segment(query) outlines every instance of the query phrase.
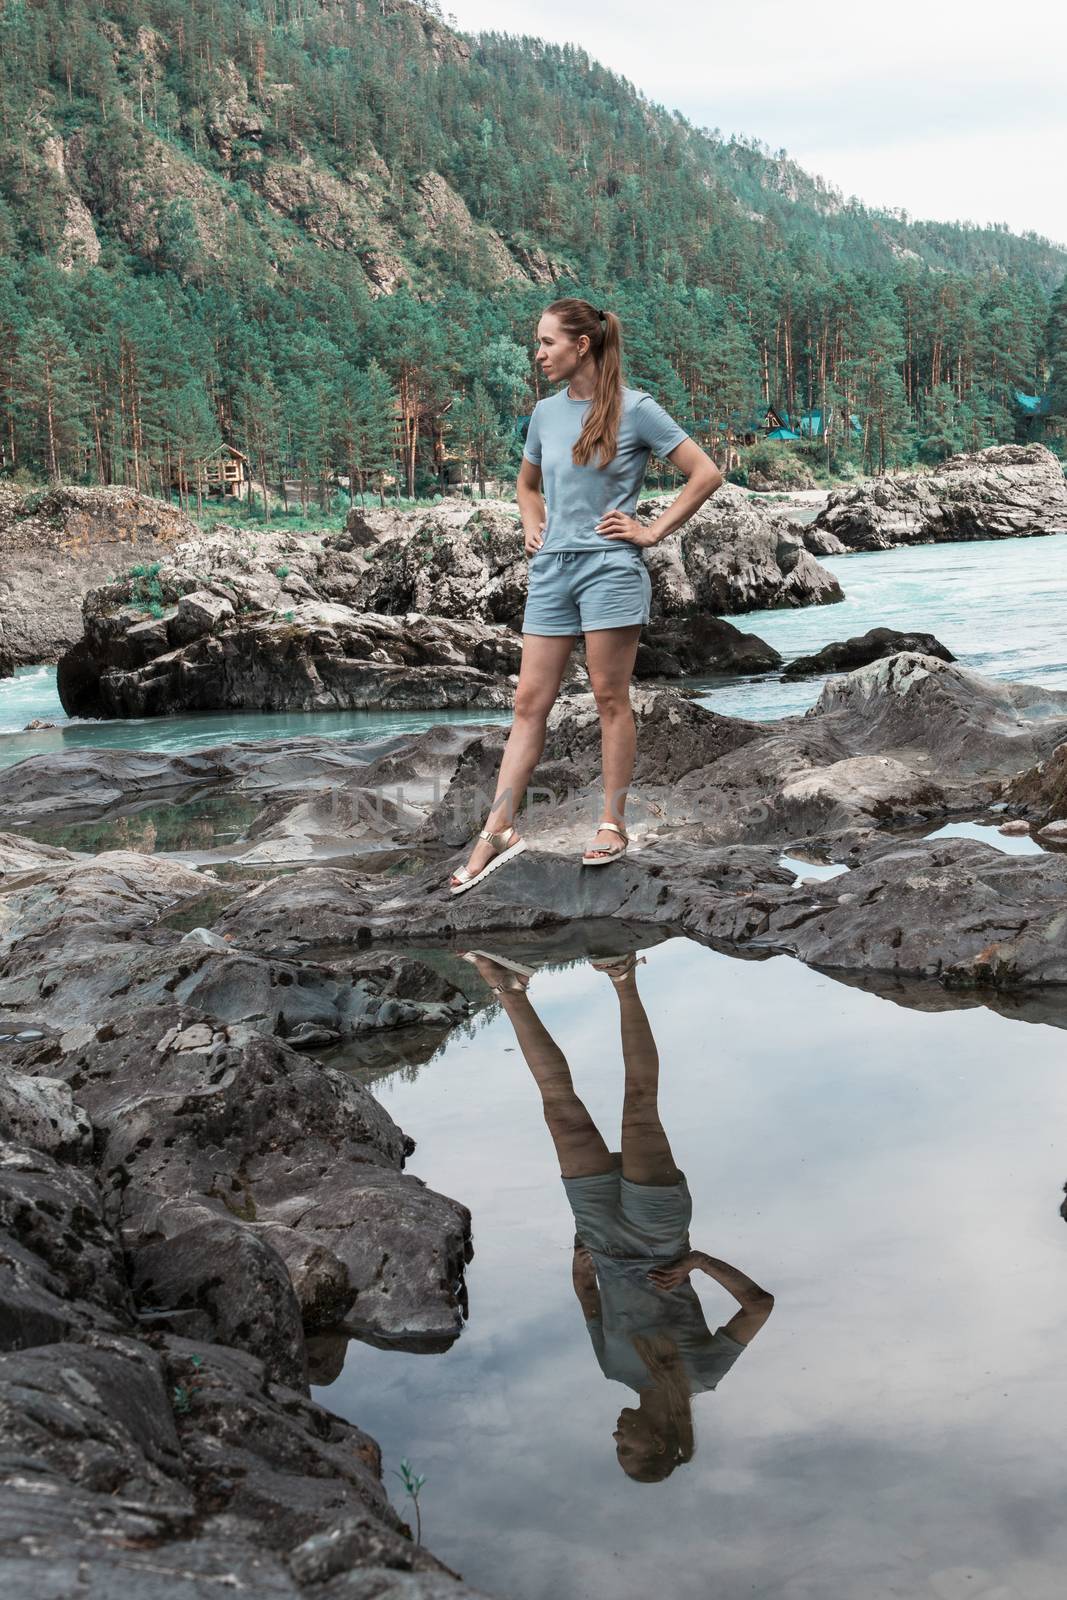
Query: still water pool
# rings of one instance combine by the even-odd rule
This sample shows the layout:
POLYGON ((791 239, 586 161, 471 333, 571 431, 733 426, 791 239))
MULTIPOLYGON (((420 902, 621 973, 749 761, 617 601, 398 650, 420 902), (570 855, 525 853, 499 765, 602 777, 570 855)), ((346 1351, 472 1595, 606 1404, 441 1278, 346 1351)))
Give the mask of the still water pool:
MULTIPOLYGON (((785 957, 743 962, 676 937, 649 949, 628 994, 582 960, 537 971, 526 996, 496 1002, 422 1065, 375 1076, 374 1093, 418 1143, 409 1170, 472 1207, 469 1325, 447 1354, 412 1355, 351 1344, 343 1374, 316 1396, 378 1437, 397 1506, 406 1509, 395 1471, 404 1457, 427 1478, 420 1499, 425 1540, 473 1584, 514 1600, 714 1600, 926 1597, 942 1600, 1062 1600, 1067 1557, 1061 1463, 1067 1380, 1061 1349, 1067 1309, 1067 1228, 1060 1211, 1067 1168, 1065 1038, 1060 1027, 1002 1016, 973 1003, 952 1010, 943 990, 912 991, 909 1005, 831 980, 785 957), (603 1367, 572 1281, 576 1219, 563 1188, 553 1132, 571 1163, 588 1131, 569 1082, 624 1169, 648 1154, 658 1064, 658 1119, 692 1196, 691 1246, 743 1272, 775 1297, 772 1314, 717 1382, 687 1401, 696 1447, 662 1482, 636 1482, 620 1468, 614 1436, 621 1414, 656 1408, 603 1367), (629 1130, 619 1123, 629 1084, 629 1130)), ((711 1339, 739 1305, 711 1275, 692 1273, 711 1339)), ((624 1334, 650 1333, 645 1310, 624 1334)))

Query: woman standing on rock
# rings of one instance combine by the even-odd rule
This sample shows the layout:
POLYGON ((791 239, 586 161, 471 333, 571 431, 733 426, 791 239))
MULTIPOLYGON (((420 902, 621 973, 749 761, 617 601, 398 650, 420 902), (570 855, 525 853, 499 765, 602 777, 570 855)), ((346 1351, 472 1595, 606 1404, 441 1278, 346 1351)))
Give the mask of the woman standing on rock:
POLYGON ((642 552, 682 526, 724 481, 717 466, 649 394, 622 383, 622 332, 617 316, 574 297, 553 301, 539 319, 537 361, 547 379, 564 387, 535 404, 516 487, 529 565, 529 587, 523 623, 523 652, 511 726, 490 811, 469 859, 449 879, 452 894, 463 893, 526 847, 513 820, 544 747, 547 720, 577 636, 584 634, 587 668, 601 723, 604 800, 601 823, 581 862, 601 866, 624 854, 628 842, 623 817, 635 756, 635 728, 629 692, 641 627, 648 620, 651 585, 642 552), (651 525, 641 525, 633 516, 649 457, 652 452, 671 463, 688 478, 685 488, 651 525))

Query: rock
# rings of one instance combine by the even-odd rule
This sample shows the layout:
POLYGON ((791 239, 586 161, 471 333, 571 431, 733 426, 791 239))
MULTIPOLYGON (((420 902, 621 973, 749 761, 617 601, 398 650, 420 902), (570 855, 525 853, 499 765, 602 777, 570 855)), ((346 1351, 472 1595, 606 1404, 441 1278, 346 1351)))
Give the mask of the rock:
MULTIPOLYGON (((176 648, 167 648, 146 663, 131 658, 114 626, 114 613, 86 614, 86 641, 61 662, 56 684, 67 713, 82 716, 156 716, 196 710, 278 710, 507 708, 522 653, 519 638, 503 628, 426 616, 396 618, 359 614, 339 605, 301 602, 281 620, 262 616, 236 619, 226 628, 224 613, 217 629, 176 648)), ((88 607, 101 604, 98 591, 87 602, 88 607)))
POLYGON ((140 1313, 174 1313, 165 1323, 184 1337, 247 1351, 262 1360, 268 1380, 306 1391, 307 1364, 300 1304, 283 1260, 263 1237, 241 1224, 213 1218, 162 1240, 135 1248, 130 1255, 130 1282, 140 1313))
POLYGON ((60 1080, 30 1077, 7 1068, 0 1080, 0 1129, 3 1137, 38 1151, 75 1161, 84 1159, 92 1153, 92 1127, 83 1110, 75 1104, 69 1087, 60 1080))
MULTIPOLYGON (((306 1325, 336 1327, 387 1342, 446 1345, 462 1325, 462 1280, 470 1229, 469 1213, 402 1172, 406 1140, 385 1111, 354 1081, 258 1034, 204 1046, 201 1026, 179 1030, 165 1051, 157 1048, 175 1022, 175 1010, 137 1008, 129 1017, 111 1022, 104 1036, 54 1061, 47 1045, 19 1062, 24 1070, 45 1069, 77 1087, 77 1098, 96 1129, 96 1158, 104 1188, 118 1208, 126 1250, 134 1252, 219 1220, 248 1226, 286 1262, 306 1325)), ((240 1241, 233 1243, 242 1272, 269 1276, 273 1268, 240 1255, 240 1241)), ((231 1337, 250 1320, 245 1312, 229 1307, 231 1337)), ((179 1284, 193 1279, 193 1247, 188 1270, 176 1267, 179 1284)), ((248 1341, 268 1337, 249 1326, 248 1341)))
POLYGON ((1017 776, 1009 787, 1008 795, 1010 803, 1025 807, 1035 828, 1044 827, 1053 822, 1067 818, 1067 740, 1054 749, 1048 757, 1017 776))
MULTIPOLYGON (((521 656, 519 629, 525 602, 528 562, 513 505, 490 501, 441 505, 398 521, 360 510, 343 537, 300 542, 283 535, 262 535, 253 546, 221 533, 189 539, 154 566, 155 617, 143 616, 143 579, 130 575, 87 594, 83 609, 84 636, 62 657, 57 682, 64 708, 76 716, 150 716, 179 710, 508 707, 521 656)), ((840 586, 805 550, 803 540, 728 485, 688 523, 680 536, 645 552, 653 593, 648 670, 659 675, 688 670, 755 671, 778 663, 775 651, 715 620, 717 613, 840 600, 840 586)), ((656 515, 659 505, 650 501, 638 508, 640 519, 656 515)), ((571 680, 584 672, 575 660, 567 668, 571 680)))
POLYGON ((755 635, 743 632, 722 619, 700 613, 693 613, 682 617, 666 619, 644 632, 638 647, 635 669, 635 678, 668 677, 704 673, 757 673, 772 670, 781 665, 781 655, 755 635))
POLYGON ((74 1593, 98 1600, 118 1594, 204 1600, 230 1588, 276 1600, 297 1600, 308 1592, 290 1572, 290 1558, 324 1596, 342 1592, 384 1595, 393 1581, 411 1580, 410 1594, 428 1600, 467 1600, 474 1597, 427 1552, 406 1540, 381 1484, 379 1451, 371 1439, 286 1386, 270 1382, 261 1362, 236 1351, 171 1335, 155 1336, 152 1347, 132 1337, 87 1330, 78 1342, 57 1343, 0 1356, 0 1404, 6 1420, 0 1458, 0 1573, 7 1593, 61 1600, 74 1593))
POLYGON ((8 1142, 0 1144, 0 1350, 18 1350, 41 1344, 50 1345, 89 1328, 118 1332, 133 1326, 133 1306, 126 1281, 121 1248, 105 1216, 102 1200, 91 1174, 75 1170, 45 1152, 8 1142))
POLYGON ((1030 824, 1022 819, 1017 819, 1001 823, 997 830, 1000 834, 1008 836, 1028 836, 1031 831, 1030 824))
POLYGON ((1059 844, 1067 841, 1067 820, 1059 820, 1047 823, 1035 831, 1042 841, 1059 844))
POLYGON ((177 644, 186 643, 207 634, 218 634, 234 617, 234 607, 229 599, 206 591, 194 591, 183 595, 178 602, 176 614, 167 631, 171 639, 177 644))
POLYGON ((832 727, 840 713, 848 722, 851 747, 858 752, 905 750, 920 742, 931 761, 962 776, 1012 777, 1026 764, 1048 753, 1067 735, 1067 691, 1045 690, 1033 685, 986 679, 928 655, 898 654, 827 682, 808 716, 832 727))
POLYGON ((1049 448, 1037 444, 1001 445, 953 456, 929 473, 878 479, 834 492, 816 520, 811 532, 831 532, 852 550, 884 549, 903 544, 1028 536, 1067 531, 1067 489, 1062 466, 1049 448))
POLYGON ((802 528, 801 533, 806 549, 816 557, 834 556, 849 553, 849 546, 829 529, 810 524, 802 528))
POLYGON ((181 938, 180 943, 214 950, 223 953, 229 953, 229 946, 223 938, 209 929, 202 927, 198 927, 187 931, 181 938))
POLYGON ((42 494, 21 491, 6 483, 0 486, 0 542, 8 556, 0 573, 0 613, 3 617, 3 650, 11 667, 56 661, 82 637, 82 598, 118 569, 157 560, 177 541, 197 535, 197 525, 175 506, 124 487, 60 486, 42 494))
MULTIPOLYGON (((190 752, 125 750, 88 746, 28 758, 0 771, 0 816, 23 824, 35 818, 72 818, 112 810, 125 800, 136 801, 152 795, 174 797, 205 787, 229 786, 244 791, 327 790, 344 777, 369 769, 367 751, 333 739, 307 737, 221 745, 190 752)), ((41 845, 17 834, 0 834, 0 872, 23 870, 17 862, 76 861, 77 853, 41 845)))
POLYGON ((812 655, 798 657, 787 663, 782 670, 783 678, 848 671, 904 651, 933 656, 950 663, 957 658, 931 634, 905 633, 887 628, 873 628, 863 635, 828 644, 812 655))
POLYGON ((786 949, 821 969, 843 968, 937 978, 947 988, 993 987, 1008 988, 1067 983, 1067 860, 1059 856, 1010 855, 972 839, 949 839, 892 846, 849 875, 849 899, 843 903, 833 883, 808 883, 805 896, 789 908, 775 908, 753 945, 786 949))

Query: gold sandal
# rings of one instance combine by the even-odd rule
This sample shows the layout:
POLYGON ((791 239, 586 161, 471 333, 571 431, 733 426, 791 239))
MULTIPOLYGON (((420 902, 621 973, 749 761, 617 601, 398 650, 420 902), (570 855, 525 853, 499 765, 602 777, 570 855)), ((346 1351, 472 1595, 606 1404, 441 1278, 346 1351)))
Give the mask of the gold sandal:
POLYGON ((625 854, 630 839, 623 828, 612 822, 606 821, 599 824, 597 831, 611 830, 619 834, 623 841, 622 845, 617 848, 591 846, 583 853, 582 864, 595 866, 607 864, 611 861, 625 854))
POLYGON ((451 875, 449 886, 451 895, 457 895, 473 887, 497 867, 526 849, 526 842, 517 832, 512 824, 503 829, 496 831, 481 829, 477 837, 490 842, 496 853, 482 869, 472 874, 464 864, 451 875), (507 843, 510 835, 513 842, 507 843))
POLYGON ((480 949, 460 952, 461 958, 477 966, 477 958, 482 958, 505 970, 507 975, 512 981, 493 984, 482 975, 492 992, 498 994, 502 992, 525 992, 534 970, 509 958, 480 949))
POLYGON ((635 971, 637 965, 646 962, 646 957, 631 951, 626 956, 597 961, 591 961, 590 964, 595 970, 607 973, 613 983, 617 985, 635 971), (622 969, 615 973, 612 968, 622 969))

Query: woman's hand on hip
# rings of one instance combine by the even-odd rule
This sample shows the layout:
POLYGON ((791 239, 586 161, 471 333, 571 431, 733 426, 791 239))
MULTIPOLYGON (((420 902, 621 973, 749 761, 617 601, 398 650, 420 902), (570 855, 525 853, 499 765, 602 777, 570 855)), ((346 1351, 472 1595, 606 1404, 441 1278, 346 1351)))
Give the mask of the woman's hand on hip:
POLYGON ((546 524, 542 523, 536 531, 525 533, 524 540, 525 552, 528 557, 533 556, 541 547, 544 541, 543 536, 546 524))
POLYGON ((647 1274, 649 1280, 660 1290, 669 1291, 687 1281, 695 1264, 691 1253, 673 1263, 654 1269, 647 1274))
POLYGON ((617 509, 606 512, 597 525, 596 531, 611 542, 627 542, 642 547, 648 547, 658 542, 650 527, 640 523, 630 516, 617 509))

